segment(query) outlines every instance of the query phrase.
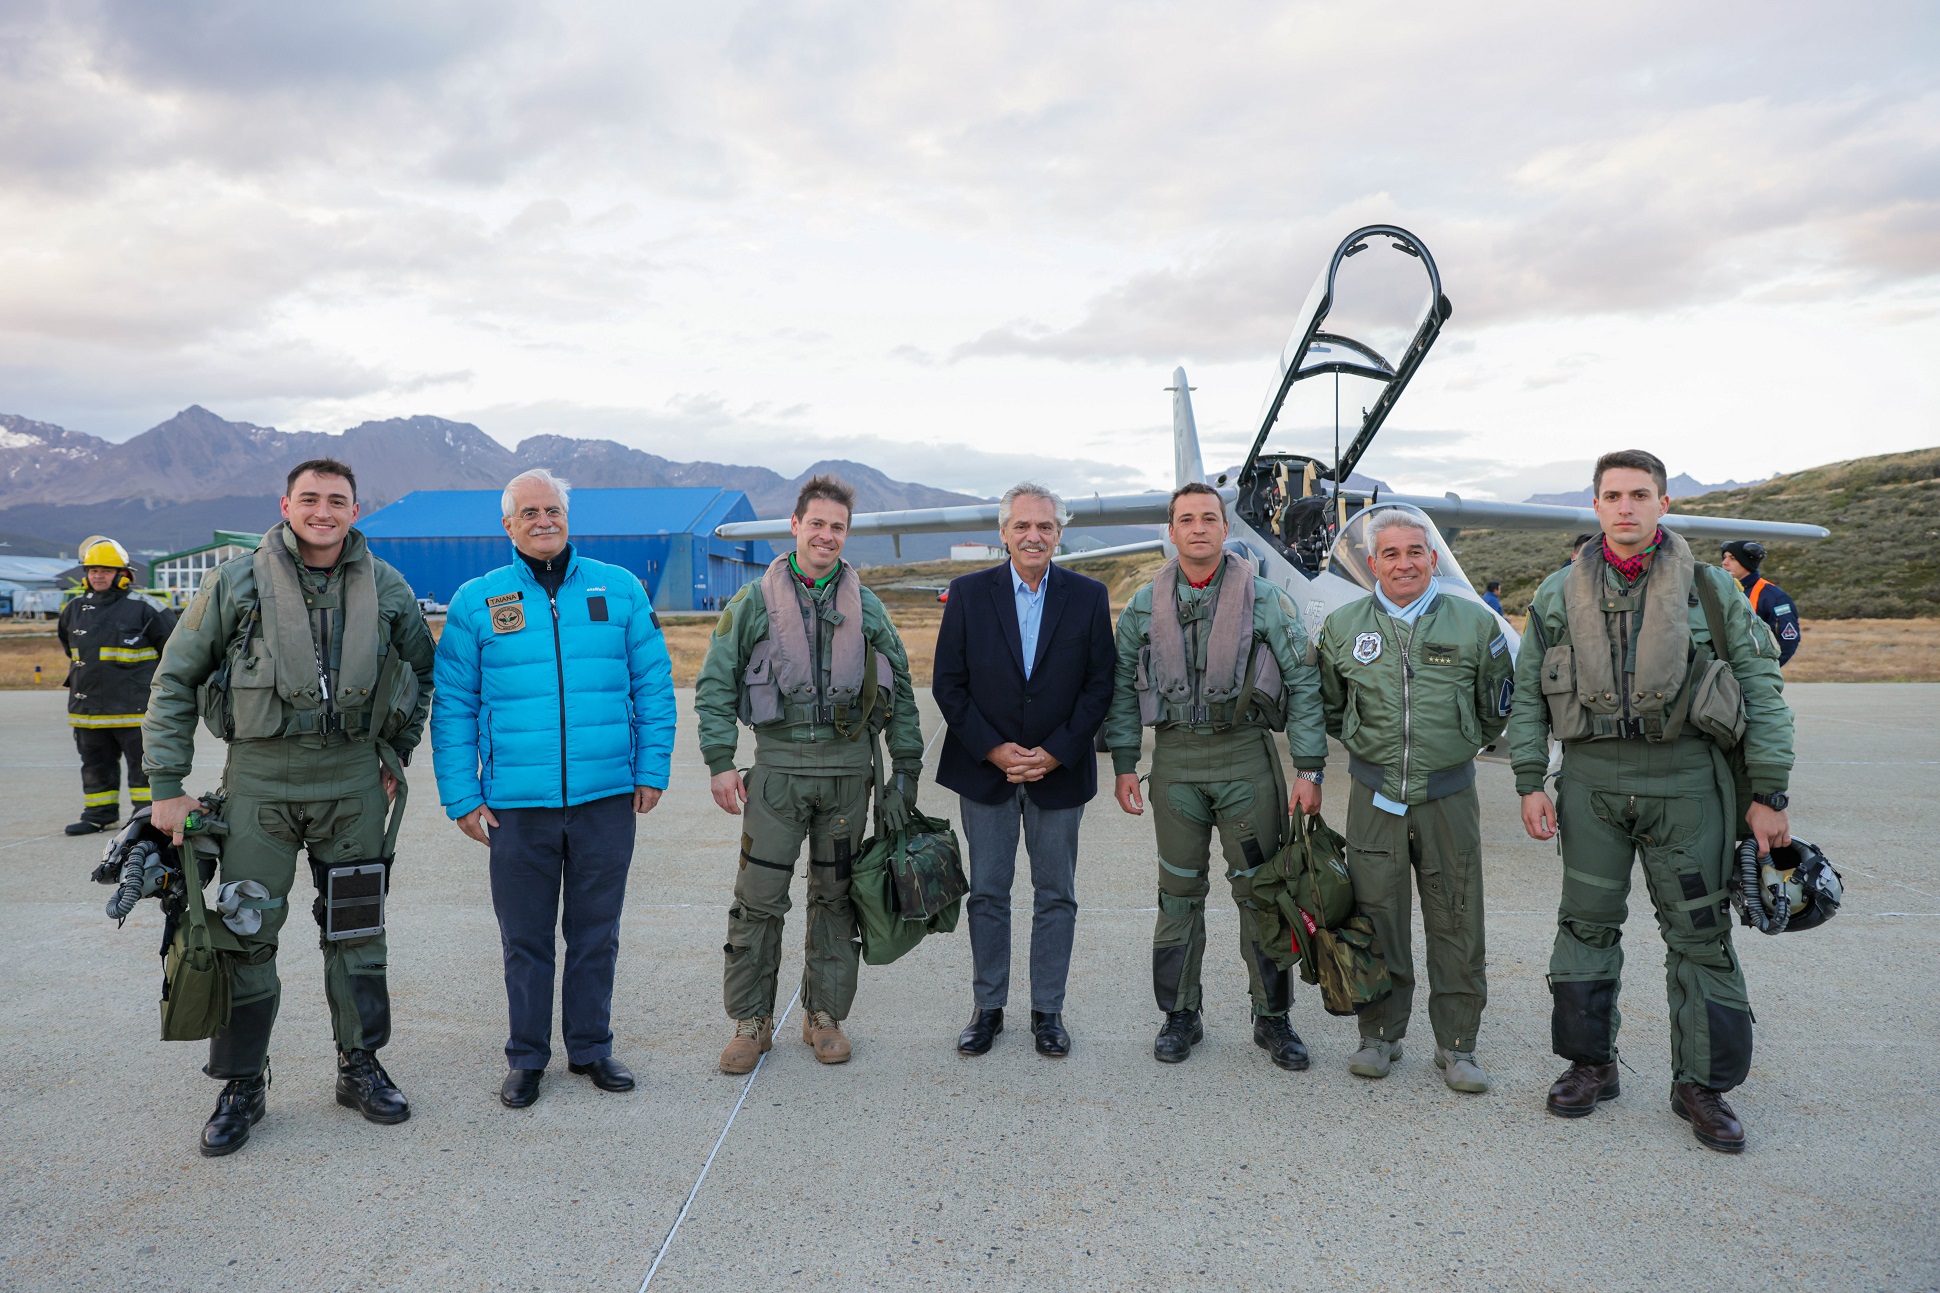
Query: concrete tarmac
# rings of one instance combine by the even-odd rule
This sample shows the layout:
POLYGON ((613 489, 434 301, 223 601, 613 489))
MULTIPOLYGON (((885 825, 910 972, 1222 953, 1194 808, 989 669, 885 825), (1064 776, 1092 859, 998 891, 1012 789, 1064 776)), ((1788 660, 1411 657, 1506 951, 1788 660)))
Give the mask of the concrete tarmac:
MULTIPOLYGON (((203 1047, 157 1040, 159 913, 149 901, 119 930, 101 912, 109 891, 87 882, 104 840, 60 835, 81 804, 77 764, 58 693, 0 693, 0 762, 10 785, 0 829, 0 1200, 0 1288, 15 1290, 621 1290, 672 1289, 1396 1289, 1939 1288, 1940 1088, 1940 685, 1819 685, 1789 688, 1800 722, 1793 822, 1845 872, 1848 906, 1824 929, 1779 938, 1736 932, 1758 1020, 1756 1062, 1733 1102, 1750 1131, 1742 1157, 1706 1151, 1672 1113, 1660 942, 1640 882, 1626 931, 1622 1098, 1577 1122, 1546 1116, 1542 1096, 1563 1064, 1550 1053, 1545 978, 1560 877, 1555 851, 1522 835, 1508 768, 1482 765, 1490 987, 1479 1052, 1496 1085, 1482 1097, 1450 1093, 1435 1072, 1423 998, 1403 1061, 1380 1083, 1344 1071, 1357 1033, 1301 984, 1292 1019, 1315 1055, 1310 1072, 1282 1073, 1252 1044, 1232 900, 1215 884, 1206 963, 1206 1041, 1183 1066, 1154 1063, 1149 947, 1156 884, 1150 825, 1101 798, 1087 812, 1079 870, 1080 915, 1066 1010, 1075 1049, 1062 1063, 1036 1057, 1028 1041, 1028 867, 1019 865, 1012 1027, 985 1058, 959 1058, 953 1040, 971 1010, 968 935, 934 937, 896 965, 864 968, 846 1067, 815 1064, 791 1013, 755 1082, 722 1076, 721 950, 738 826, 711 804, 685 692, 674 786, 639 831, 613 1009, 617 1051, 641 1079, 630 1095, 605 1094, 566 1072, 561 1043, 537 1106, 514 1113, 497 1104, 506 1008, 484 853, 439 812, 428 757, 419 762, 395 875, 390 929, 396 1039, 382 1056, 415 1108, 407 1124, 377 1127, 333 1103, 333 1048, 303 878, 292 897, 268 1115, 235 1157, 203 1160, 195 1141, 220 1087, 199 1073, 203 1047)), ((799 975, 800 881, 782 995, 799 975)), ((221 750, 206 738, 198 788, 216 784, 221 750)), ((955 813, 955 797, 929 785, 923 807, 955 813)))

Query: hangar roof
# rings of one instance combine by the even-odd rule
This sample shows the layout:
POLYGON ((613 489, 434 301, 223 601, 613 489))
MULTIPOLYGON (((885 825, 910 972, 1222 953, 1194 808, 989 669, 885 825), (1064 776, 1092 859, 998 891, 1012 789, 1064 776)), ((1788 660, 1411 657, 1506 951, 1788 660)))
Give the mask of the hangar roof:
MULTIPOLYGON (((732 520, 755 520, 754 512, 743 491, 713 488, 670 487, 621 489, 577 488, 571 490, 569 524, 571 535, 587 537, 687 533, 710 535, 716 525, 732 520)), ((431 491, 421 490, 409 493, 358 523, 365 536, 378 539, 503 537, 500 490, 431 491)))

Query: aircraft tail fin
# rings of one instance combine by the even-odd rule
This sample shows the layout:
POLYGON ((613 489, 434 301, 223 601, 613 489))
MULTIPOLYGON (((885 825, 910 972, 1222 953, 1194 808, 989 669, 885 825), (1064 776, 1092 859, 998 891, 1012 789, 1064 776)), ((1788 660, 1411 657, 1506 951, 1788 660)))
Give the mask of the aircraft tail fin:
POLYGON ((1175 469, 1175 486, 1206 479, 1190 397, 1190 387, 1183 366, 1175 368, 1172 386, 1168 388, 1173 394, 1175 469))

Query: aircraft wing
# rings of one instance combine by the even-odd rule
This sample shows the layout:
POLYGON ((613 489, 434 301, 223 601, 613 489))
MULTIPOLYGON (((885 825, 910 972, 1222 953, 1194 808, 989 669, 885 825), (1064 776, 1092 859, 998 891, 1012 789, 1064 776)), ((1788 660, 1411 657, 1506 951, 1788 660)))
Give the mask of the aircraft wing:
MULTIPOLYGON (((1540 504, 1467 501, 1452 492, 1441 497, 1384 495, 1377 502, 1403 504, 1419 508, 1444 529, 1503 529, 1600 531, 1601 525, 1592 509, 1540 504)), ((1741 539, 1768 542, 1811 542, 1829 537, 1829 530, 1816 525, 1681 514, 1673 512, 1663 517, 1663 526, 1688 538, 1741 539)))
MULTIPOLYGON (((853 536, 915 534, 997 530, 999 503, 854 514, 848 533, 853 536)), ((1070 516, 1067 527, 1164 524, 1167 520, 1169 492, 1151 491, 1144 493, 1106 496, 1097 494, 1065 500, 1070 516)), ((731 523, 716 527, 715 536, 725 539, 787 539, 790 535, 789 518, 731 523)), ((1229 504, 1238 494, 1233 488, 1218 491, 1229 504)))
POLYGON ((1059 563, 1156 551, 1164 548, 1166 540, 1154 538, 1147 540, 1082 551, 1073 551, 1056 554, 1052 560, 1059 563))

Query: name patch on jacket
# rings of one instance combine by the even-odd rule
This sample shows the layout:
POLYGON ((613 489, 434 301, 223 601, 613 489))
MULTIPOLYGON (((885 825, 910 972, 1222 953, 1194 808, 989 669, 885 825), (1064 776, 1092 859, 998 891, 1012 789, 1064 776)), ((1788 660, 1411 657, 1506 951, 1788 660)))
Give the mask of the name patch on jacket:
POLYGON ((1458 653, 1456 646, 1429 643, 1424 645, 1423 658, 1428 665, 1453 665, 1457 663, 1458 653))
POLYGON ((500 634, 515 632, 524 628, 526 623, 521 594, 515 593, 487 600, 491 608, 491 621, 494 632, 500 634))

